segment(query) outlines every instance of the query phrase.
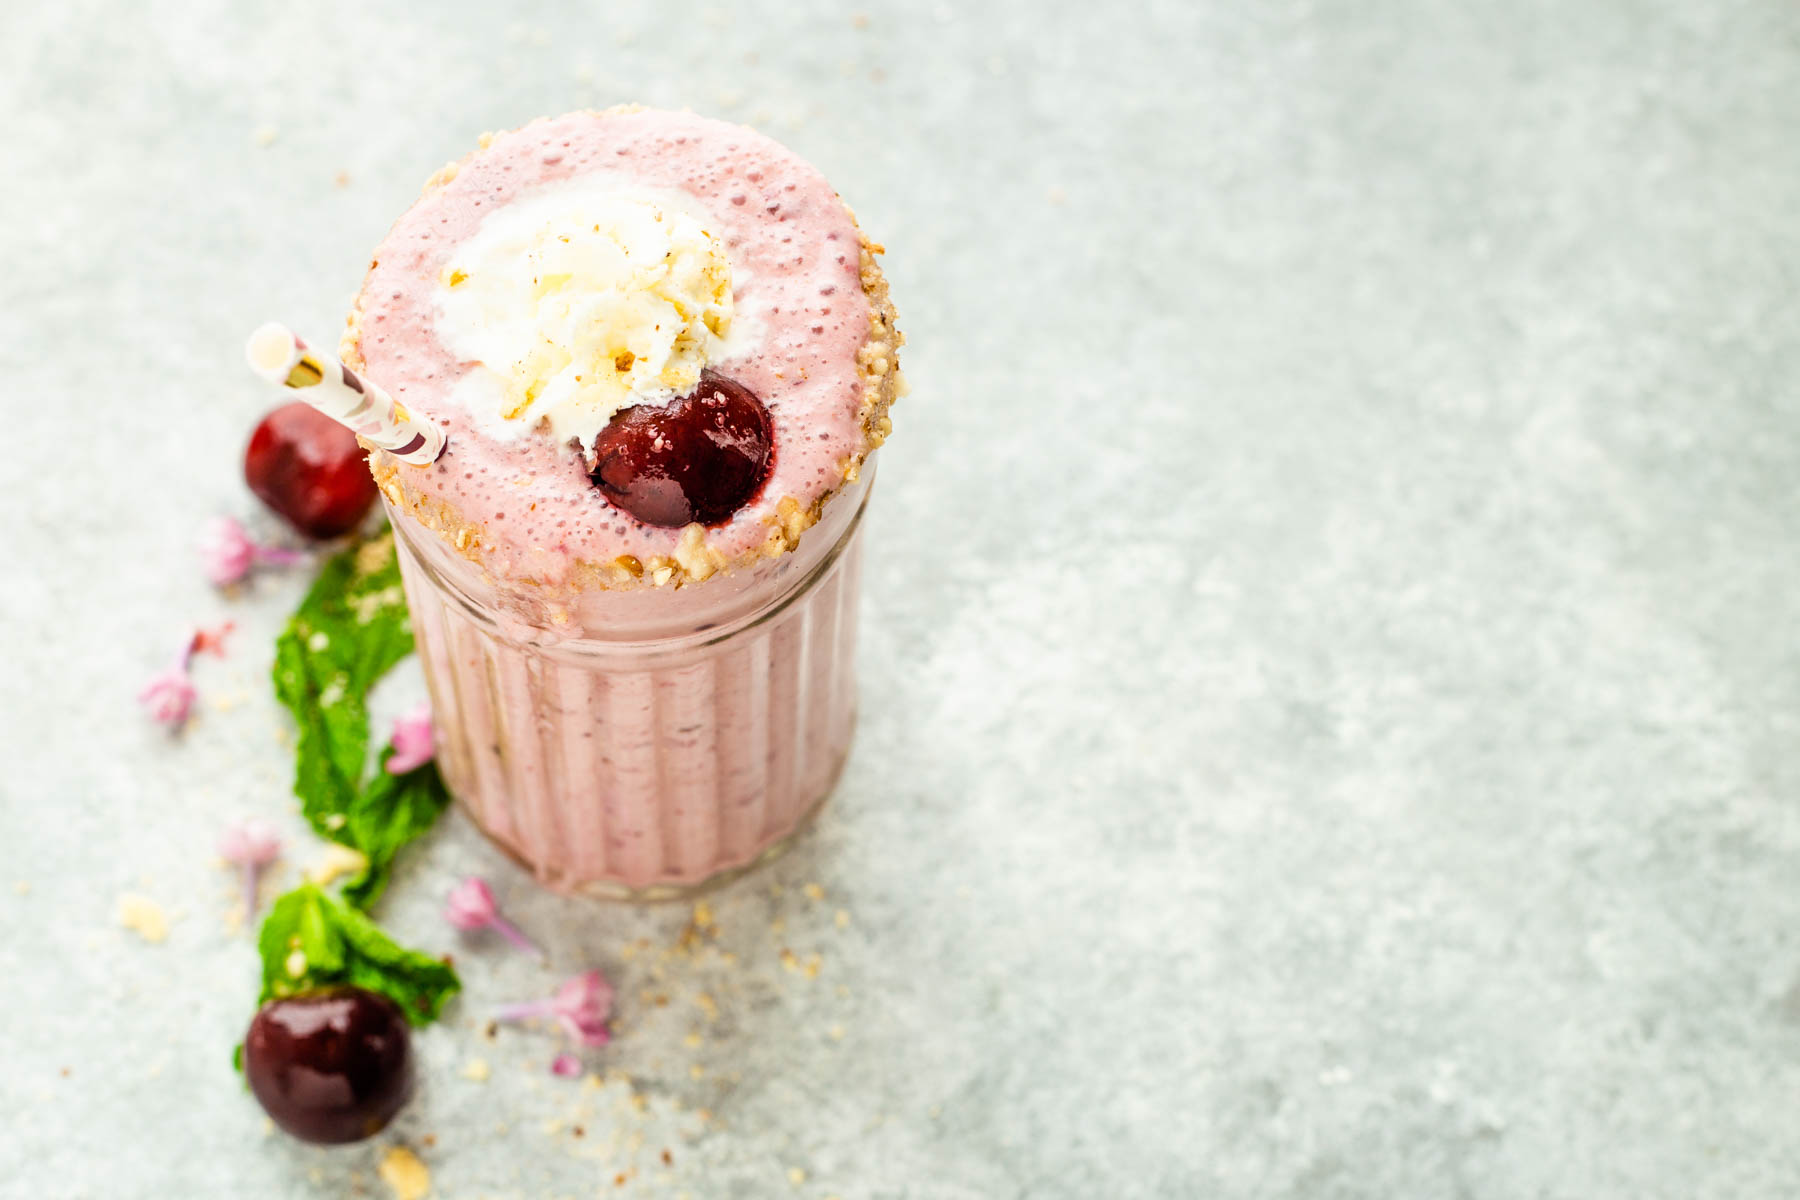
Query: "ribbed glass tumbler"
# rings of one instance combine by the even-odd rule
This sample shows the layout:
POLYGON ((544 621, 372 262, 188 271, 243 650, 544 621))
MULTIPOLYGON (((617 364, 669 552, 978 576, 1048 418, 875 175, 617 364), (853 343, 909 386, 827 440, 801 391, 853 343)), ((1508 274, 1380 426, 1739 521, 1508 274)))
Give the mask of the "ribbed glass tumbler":
POLYGON ((782 560, 739 580, 727 575, 679 589, 596 590, 576 599, 578 637, 513 588, 499 584, 406 512, 389 509, 413 625, 436 716, 440 769, 453 793, 482 831, 551 889, 640 901, 681 897, 717 883, 780 852, 820 807, 845 765, 855 722, 855 636, 861 561, 861 522, 872 470, 782 560))

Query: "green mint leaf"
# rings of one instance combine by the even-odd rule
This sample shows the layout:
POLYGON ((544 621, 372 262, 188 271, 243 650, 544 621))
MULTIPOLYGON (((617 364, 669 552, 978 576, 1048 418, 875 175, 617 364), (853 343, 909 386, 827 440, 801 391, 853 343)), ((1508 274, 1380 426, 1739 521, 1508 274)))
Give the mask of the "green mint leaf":
POLYGON ((414 648, 390 529, 346 549, 328 561, 278 640, 273 675, 277 697, 293 716, 297 726, 295 788, 306 817, 320 835, 351 845, 341 833, 360 792, 369 742, 366 698, 373 684, 414 648))
POLYGON ((434 765, 396 777, 383 770, 393 747, 385 748, 371 780, 363 784, 369 738, 366 699, 370 688, 413 647, 391 529, 333 556, 278 640, 274 677, 278 697, 293 715, 297 726, 295 790, 307 820, 320 835, 362 852, 370 865, 342 891, 347 900, 366 910, 382 895, 398 850, 430 828, 450 800, 434 765))
POLYGON ((383 749, 375 775, 347 809, 345 824, 334 836, 361 851, 368 858, 368 868, 343 888, 344 899, 367 911, 385 889, 393 862, 400 849, 429 830, 448 805, 450 796, 433 761, 401 775, 390 774, 385 767, 394 750, 391 742, 383 749))
POLYGON ((411 1023, 420 1027, 437 1019, 450 999, 461 989, 454 969, 443 960, 398 945, 358 909, 335 898, 309 881, 278 898, 264 921, 257 941, 262 959, 262 987, 258 1003, 326 986, 347 984, 382 993, 399 1005, 411 1023))
POLYGON ((341 905, 344 938, 350 949, 346 962, 347 979, 351 984, 382 992, 398 1003, 411 1023, 419 1027, 438 1019, 445 1005, 460 989, 460 980, 448 962, 397 945, 359 909, 341 905))

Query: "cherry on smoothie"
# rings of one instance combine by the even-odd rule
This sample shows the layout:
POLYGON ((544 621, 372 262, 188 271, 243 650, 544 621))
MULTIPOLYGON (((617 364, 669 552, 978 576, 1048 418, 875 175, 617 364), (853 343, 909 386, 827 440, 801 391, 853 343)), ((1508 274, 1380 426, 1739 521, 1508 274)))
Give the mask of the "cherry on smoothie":
POLYGON ((679 527, 695 522, 712 526, 726 521, 755 495, 766 477, 772 455, 772 422, 768 410, 750 389, 709 369, 693 392, 666 405, 639 405, 619 411, 599 434, 595 444, 596 465, 589 478, 609 500, 648 525, 679 527))
POLYGON ((304 535, 322 540, 347 533, 361 522, 376 498, 376 487, 354 433, 303 402, 293 402, 271 411, 257 426, 246 449, 244 471, 247 484, 257 496, 304 535))
POLYGON ((263 1006, 253 1019, 244 1042, 244 1068, 250 1089, 277 1126, 298 1139, 319 1144, 340 1144, 368 1138, 387 1125, 412 1093, 412 1067, 408 1024, 398 1005, 383 995, 355 987, 339 987, 274 1000, 263 1006))

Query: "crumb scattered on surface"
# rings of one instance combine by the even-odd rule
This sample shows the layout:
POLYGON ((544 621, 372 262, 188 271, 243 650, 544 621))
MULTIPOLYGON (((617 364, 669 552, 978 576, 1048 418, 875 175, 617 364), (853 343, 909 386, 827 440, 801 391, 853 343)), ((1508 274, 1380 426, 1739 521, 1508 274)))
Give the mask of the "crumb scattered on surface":
POLYGON ((29 894, 31 890, 31 882, 22 880, 16 883, 14 889, 17 894, 23 896, 29 894))
POLYGON ((157 944, 167 939, 169 920, 162 907, 154 901, 140 894, 126 893, 119 897, 117 909, 119 923, 125 928, 135 932, 147 942, 157 944))
POLYGON ((802 1185, 806 1179, 806 1173, 802 1168, 796 1167, 790 1167, 787 1172, 789 1180, 793 1185, 798 1186, 802 1185))
POLYGON ((430 1174, 424 1163, 407 1147, 396 1145, 387 1150, 378 1167, 378 1174, 397 1200, 424 1200, 431 1190, 430 1174))
POLYGON ((350 182, 350 176, 347 170, 340 170, 335 173, 333 180, 334 185, 340 188, 344 188, 348 186, 350 182))
POLYGON ((837 928, 842 929, 847 927, 850 923, 850 915, 848 911, 840 908, 836 912, 834 918, 834 922, 837 928))
POLYGON ((805 896, 810 900, 816 902, 822 901, 824 897, 824 891, 821 885, 815 882, 808 882, 802 889, 805 896))
POLYGON ((323 887, 344 875, 358 874, 368 867, 368 859, 362 852, 335 842, 328 842, 322 856, 307 870, 307 878, 323 887))
POLYGON ((264 124, 257 127, 253 133, 253 140, 255 145, 262 148, 266 148, 274 144, 279 135, 278 129, 273 124, 264 124))
POLYGON ((473 1082, 484 1083, 491 1077, 491 1069, 489 1064, 485 1059, 477 1057, 469 1060, 463 1067, 461 1071, 462 1077, 473 1082))

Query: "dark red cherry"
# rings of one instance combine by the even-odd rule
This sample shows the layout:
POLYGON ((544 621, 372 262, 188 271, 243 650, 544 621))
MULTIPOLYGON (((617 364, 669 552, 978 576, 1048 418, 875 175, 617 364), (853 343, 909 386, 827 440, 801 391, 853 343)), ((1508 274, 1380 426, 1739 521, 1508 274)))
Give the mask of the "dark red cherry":
POLYGON ((408 1100, 413 1085, 408 1025, 399 1007, 385 996, 359 988, 341 987, 270 1001, 254 1017, 244 1043, 244 1070, 252 1092, 273 1121, 290 1135, 312 1143, 333 1144, 362 1140, 381 1130, 408 1100))
POLYGON ((305 536, 322 539, 349 532, 361 522, 376 498, 376 486, 354 433, 305 403, 294 402, 273 410, 257 426, 246 449, 244 468, 246 481, 255 494, 305 536))
POLYGON ((724 522, 753 497, 766 477, 772 455, 772 423, 768 410, 749 389, 723 376, 706 370, 694 392, 662 406, 639 405, 619 411, 595 442, 596 465, 589 478, 608 499, 646 524, 677 528, 695 522, 710 526, 724 522))

